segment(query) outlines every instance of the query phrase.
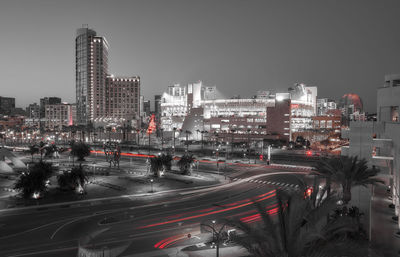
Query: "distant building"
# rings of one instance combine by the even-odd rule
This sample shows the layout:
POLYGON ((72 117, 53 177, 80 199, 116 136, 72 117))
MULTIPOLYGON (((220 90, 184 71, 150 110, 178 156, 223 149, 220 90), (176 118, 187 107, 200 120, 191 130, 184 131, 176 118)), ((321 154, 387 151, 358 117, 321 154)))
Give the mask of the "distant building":
POLYGON ((10 129, 22 128, 24 126, 25 122, 24 123, 25 117, 23 116, 6 116, 4 117, 0 117, 0 131, 4 131, 10 129))
POLYGON ((45 114, 46 117, 45 124, 46 129, 53 130, 57 130, 61 131, 64 127, 73 126, 76 120, 76 105, 72 104, 62 103, 58 104, 48 104, 46 105, 45 114))
POLYGON ((9 97, 4 97, 0 96, 0 115, 10 115, 13 108, 14 109, 15 107, 15 98, 9 97))
POLYGON ((157 122, 159 122, 159 120, 161 113, 161 101, 162 95, 155 95, 154 98, 154 114, 155 112, 157 122))
POLYGON ((95 31, 86 27, 77 30, 77 34, 75 42, 76 56, 76 101, 77 123, 83 125, 91 123, 99 124, 99 126, 138 126, 138 122, 140 115, 140 77, 136 76, 128 77, 116 77, 109 74, 108 67, 108 55, 109 45, 105 37, 97 36, 95 31))
POLYGON ((317 130, 321 129, 328 130, 333 130, 338 133, 340 133, 341 127, 341 114, 340 110, 328 110, 325 115, 321 115, 315 116, 312 118, 313 122, 313 128, 317 130))
POLYGON ((130 123, 134 120, 138 119, 140 112, 140 77, 120 77, 108 76, 106 82, 106 90, 105 117, 113 119, 121 119, 130 123))
POLYGON ((108 49, 109 47, 107 41, 104 37, 97 36, 95 31, 91 29, 83 27, 78 29, 75 41, 75 48, 76 52, 75 56, 76 74, 76 93, 77 115, 77 124, 85 125, 99 117, 105 116, 105 82, 108 72, 108 49))
POLYGON ((46 105, 52 105, 61 104, 61 98, 57 97, 45 97, 40 99, 40 114, 39 112, 40 118, 45 118, 46 109, 46 105))
POLYGON ((143 109, 144 107, 143 111, 145 115, 146 116, 150 116, 151 110, 151 104, 150 100, 145 100, 143 103, 143 109))
POLYGON ((342 124, 348 126, 350 121, 353 120, 362 120, 364 119, 360 119, 366 115, 363 112, 363 104, 361 98, 356 94, 350 93, 352 94, 345 94, 339 101, 338 105, 338 109, 340 109, 342 113, 342 124))
POLYGON ((14 108, 11 111, 10 115, 13 116, 25 116, 27 115, 26 111, 22 108, 18 107, 14 108))
MULTIPOLYGON (((316 115, 317 97, 317 87, 308 87, 304 84, 298 83, 288 90, 290 95, 291 103, 291 118, 290 131, 291 133, 298 132, 303 132, 312 129, 312 117, 316 115)), ((276 94, 277 99, 284 98, 284 96, 276 94)))
POLYGON ((319 116, 325 116, 329 110, 333 110, 337 109, 337 105, 335 101, 327 98, 321 98, 317 99, 317 110, 316 115, 319 116))
POLYGON ((40 105, 36 104, 38 103, 35 103, 28 105, 27 109, 26 107, 27 118, 32 119, 40 119, 40 105))
MULTIPOLYGON (((167 92, 163 94, 161 105, 161 125, 164 131, 191 131, 189 138, 197 140, 201 137, 201 131, 206 131, 208 136, 214 137, 215 140, 230 141, 232 140, 236 142, 252 140, 261 140, 265 138, 272 138, 289 142, 292 138, 292 133, 300 133, 306 130, 312 129, 312 118, 315 114, 317 87, 307 87, 302 84, 297 84, 286 93, 271 94, 270 92, 259 92, 256 97, 244 99, 239 98, 223 99, 205 99, 215 97, 210 93, 205 95, 208 87, 199 82, 182 86, 178 84, 168 87, 167 92)), ((180 138, 186 138, 186 134, 181 133, 180 138)), ((211 91, 217 91, 214 87, 211 91)))

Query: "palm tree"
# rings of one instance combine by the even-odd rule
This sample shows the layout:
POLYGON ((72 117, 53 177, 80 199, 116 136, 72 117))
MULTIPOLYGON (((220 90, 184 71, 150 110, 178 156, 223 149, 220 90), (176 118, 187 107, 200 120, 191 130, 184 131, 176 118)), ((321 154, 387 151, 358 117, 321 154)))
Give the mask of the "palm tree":
POLYGON ((29 147, 29 153, 30 153, 32 158, 32 162, 33 162, 33 158, 34 154, 35 154, 39 153, 39 149, 37 145, 32 145, 30 146, 29 147))
POLYGON ((186 137, 186 146, 187 150, 186 148, 187 152, 189 147, 188 136, 192 134, 192 132, 188 130, 185 131, 186 137))
POLYGON ((84 158, 90 155, 90 147, 86 144, 82 142, 78 142, 77 144, 76 142, 72 144, 71 151, 71 155, 74 156, 78 157, 78 161, 82 161, 86 160, 84 158))
POLYGON ((162 154, 160 157, 164 170, 169 171, 171 170, 172 162, 173 159, 171 155, 169 154, 162 154))
POLYGON ((40 194, 44 192, 46 188, 46 184, 47 180, 51 177, 54 171, 54 168, 51 163, 46 163, 41 161, 30 166, 28 171, 21 174, 14 186, 15 189, 23 193, 24 198, 29 198, 35 193, 40 194))
POLYGON ((179 167, 182 174, 186 175, 190 175, 191 171, 191 168, 194 161, 193 155, 189 154, 184 154, 180 159, 177 164, 179 167))
POLYGON ((175 152, 175 144, 176 132, 177 128, 175 127, 173 127, 173 142, 174 154, 175 152))
POLYGON ((45 150, 45 146, 46 144, 42 141, 40 141, 39 145, 40 157, 40 161, 42 162, 44 150, 45 150))
POLYGON ((155 156, 157 157, 150 158, 150 169, 154 176, 154 177, 158 177, 160 176, 160 172, 163 168, 163 165, 162 160, 160 156, 155 156))
POLYGON ((70 190, 74 190, 77 188, 83 188, 84 184, 88 180, 83 168, 80 164, 79 166, 75 167, 72 168, 72 170, 63 172, 62 174, 57 177, 58 184, 61 189, 70 190))
POLYGON ((255 257, 289 257, 310 256, 341 256, 344 254, 354 254, 352 247, 339 247, 343 242, 340 237, 348 232, 356 229, 351 218, 346 216, 332 220, 327 220, 326 218, 336 205, 336 199, 332 198, 327 198, 318 206, 314 206, 308 198, 304 199, 303 195, 298 193, 286 196, 277 191, 276 202, 277 200, 276 215, 273 216, 271 210, 267 211, 260 203, 255 203, 261 223, 248 224, 243 220, 228 220, 228 225, 232 226, 238 229, 242 234, 233 237, 233 241, 245 248, 255 257))
POLYGON ((326 184, 328 189, 327 193, 330 194, 331 188, 331 182, 335 183, 341 186, 342 190, 342 196, 344 204, 348 204, 352 198, 351 191, 352 187, 357 186, 362 186, 366 187, 369 185, 375 185, 379 183, 383 183, 384 182, 376 177, 379 172, 380 171, 373 166, 372 168, 368 168, 367 163, 365 159, 358 160, 357 156, 350 157, 346 156, 342 156, 335 158, 325 158, 320 160, 316 165, 314 174, 315 174, 326 179, 326 184))

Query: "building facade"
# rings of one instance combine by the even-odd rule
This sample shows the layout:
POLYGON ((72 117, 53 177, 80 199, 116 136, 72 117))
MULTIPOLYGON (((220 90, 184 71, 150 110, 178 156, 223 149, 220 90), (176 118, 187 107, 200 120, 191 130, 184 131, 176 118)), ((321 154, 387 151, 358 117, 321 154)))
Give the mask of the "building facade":
POLYGON ((51 130, 56 130, 60 131, 65 127, 71 126, 75 124, 76 118, 76 105, 72 104, 65 103, 62 103, 58 104, 50 104, 46 105, 45 112, 46 119, 45 121, 45 125, 46 129, 51 130))
MULTIPOLYGON (((395 207, 395 213, 398 217, 400 213, 400 144, 400 124, 398 110, 400 107, 399 96, 400 98, 400 74, 396 75, 389 75, 385 76, 385 84, 377 90, 377 121, 354 121, 350 122, 350 129, 346 129, 342 132, 342 136, 349 139, 349 147, 342 147, 342 155, 353 156, 357 156, 360 158, 365 158, 368 162, 369 166, 373 166, 378 167, 381 171, 380 176, 389 187, 392 195, 392 202, 395 207)), ((399 230, 400 228, 400 222, 397 221, 399 230)))
POLYGON ((108 72, 108 44, 105 38, 100 36, 97 36, 94 30, 87 28, 81 28, 77 30, 77 35, 75 40, 76 58, 75 64, 76 66, 76 94, 77 116, 77 123, 80 124, 85 125, 97 118, 105 115, 105 83, 108 72))
POLYGON ((151 104, 150 100, 145 100, 143 103, 143 109, 144 107, 143 111, 145 115, 146 116, 150 116, 151 112, 151 104))
POLYGON ((106 82, 105 97, 106 95, 105 107, 105 111, 104 116, 110 118, 114 119, 118 119, 130 122, 138 119, 140 114, 140 108, 139 104, 140 100, 140 77, 120 77, 108 76, 106 82))
POLYGON ((12 111, 15 107, 15 98, 9 97, 4 97, 0 96, 0 115, 10 115, 12 111))
POLYGON ((108 67, 108 57, 109 45, 105 37, 98 36, 94 30, 87 28, 79 28, 77 32, 75 43, 76 49, 76 101, 77 123, 83 125, 99 123, 101 127, 110 125, 123 126, 129 125, 134 126, 138 126, 138 121, 140 117, 140 79, 138 76, 126 77, 116 77, 109 74, 108 67))
POLYGON ((45 97, 40 99, 40 109, 39 114, 40 118, 45 118, 46 109, 46 105, 54 105, 61 104, 61 98, 57 97, 45 97))
POLYGON ((40 107, 37 103, 33 103, 33 104, 28 105, 27 109, 26 107, 27 118, 32 119, 40 119, 40 107))
POLYGON ((333 110, 337 109, 337 105, 335 101, 327 98, 321 98, 317 99, 317 110, 316 115, 319 116, 325 116, 328 110, 333 110))
POLYGON ((176 84, 169 87, 162 97, 161 108, 161 126, 164 131, 191 131, 190 139, 198 140, 201 135, 199 132, 206 131, 208 135, 222 134, 231 137, 229 134, 233 133, 239 137, 254 140, 260 140, 274 134, 275 138, 285 141, 292 141, 292 133, 301 132, 308 129, 312 129, 312 118, 315 114, 316 110, 316 97, 317 89, 314 87, 307 87, 303 84, 297 84, 286 93, 271 94, 270 92, 262 91, 253 98, 241 99, 239 96, 232 99, 216 99, 216 87, 208 87, 199 82, 183 86, 176 84))

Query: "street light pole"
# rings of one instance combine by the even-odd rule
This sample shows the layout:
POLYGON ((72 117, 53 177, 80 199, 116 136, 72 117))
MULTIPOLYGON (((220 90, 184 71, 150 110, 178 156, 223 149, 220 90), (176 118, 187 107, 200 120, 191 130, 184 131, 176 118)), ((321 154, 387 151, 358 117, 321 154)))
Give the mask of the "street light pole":
POLYGON ((175 133, 176 135, 176 129, 178 128, 174 127, 173 130, 173 151, 175 155, 175 135, 176 137, 175 133))
POLYGON ((216 248, 216 257, 219 257, 219 244, 221 239, 222 233, 224 229, 227 224, 224 224, 218 231, 215 229, 215 225, 216 221, 214 219, 212 222, 212 226, 211 226, 207 224, 201 224, 201 226, 207 227, 211 229, 213 234, 213 242, 215 242, 216 248))
POLYGON ((149 139, 148 146, 148 153, 150 156, 150 144, 151 134, 149 131, 148 136, 149 134, 149 138, 148 141, 149 139))
POLYGON ((163 153, 163 146, 164 142, 163 137, 163 130, 165 129, 161 128, 160 131, 161 129, 161 149, 163 153))

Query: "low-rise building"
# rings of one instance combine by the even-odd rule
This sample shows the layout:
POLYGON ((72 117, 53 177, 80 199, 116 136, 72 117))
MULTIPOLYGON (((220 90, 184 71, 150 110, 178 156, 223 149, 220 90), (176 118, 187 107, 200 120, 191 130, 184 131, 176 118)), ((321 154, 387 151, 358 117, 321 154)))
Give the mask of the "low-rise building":
MULTIPOLYGON (((239 97, 228 99, 216 99, 216 88, 204 86, 201 82, 190 84, 185 87, 178 84, 168 87, 168 91, 163 94, 161 105, 161 124, 162 128, 165 132, 180 131, 191 131, 189 139, 199 140, 201 136, 205 136, 198 132, 206 131, 208 136, 213 135, 224 135, 232 140, 232 138, 229 134, 233 133, 239 136, 236 138, 244 138, 238 135, 245 135, 246 141, 253 140, 261 140, 268 137, 268 135, 274 135, 276 139, 280 139, 289 142, 292 137, 292 133, 299 132, 312 128, 312 116, 315 115, 316 107, 316 97, 317 91, 316 87, 308 87, 303 84, 296 84, 286 93, 271 94, 270 91, 259 91, 256 97, 243 99, 239 97)), ((181 134, 180 138, 186 138, 187 134, 181 134)))
POLYGON ((15 98, 9 97, 4 97, 0 96, 0 115, 10 115, 12 111, 15 107, 15 98))
POLYGON ((45 110, 45 117, 46 115, 45 124, 45 128, 49 130, 56 130, 61 131, 63 128, 63 126, 66 127, 74 125, 76 120, 76 105, 72 104, 65 103, 62 103, 58 104, 47 104, 45 110))

